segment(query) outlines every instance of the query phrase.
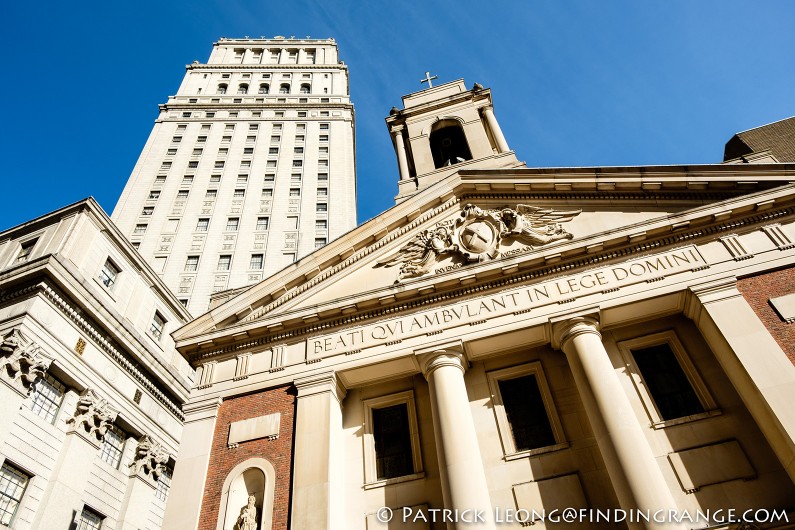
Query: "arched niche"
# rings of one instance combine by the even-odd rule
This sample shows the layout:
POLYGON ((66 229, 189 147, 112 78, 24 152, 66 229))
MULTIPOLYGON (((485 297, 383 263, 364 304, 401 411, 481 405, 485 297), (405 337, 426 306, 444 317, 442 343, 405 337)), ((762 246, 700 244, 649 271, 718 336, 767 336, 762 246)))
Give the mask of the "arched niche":
POLYGON ((238 521, 243 510, 247 506, 249 496, 254 494, 258 520, 257 530, 271 530, 274 492, 275 486, 275 470, 270 462, 262 458, 251 458, 235 466, 227 476, 223 485, 216 530, 239 530, 238 521))
POLYGON ((452 165, 461 162, 472 159, 472 157, 462 125, 459 121, 452 119, 442 119, 433 124, 429 137, 430 148, 433 158, 435 168, 439 168, 452 165))

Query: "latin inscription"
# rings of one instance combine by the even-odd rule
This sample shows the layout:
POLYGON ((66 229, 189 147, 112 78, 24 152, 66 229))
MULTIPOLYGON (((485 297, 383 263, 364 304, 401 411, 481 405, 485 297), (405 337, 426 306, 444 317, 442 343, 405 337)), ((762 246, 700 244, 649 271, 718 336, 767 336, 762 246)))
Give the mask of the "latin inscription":
POLYGON ((415 315, 381 322, 335 334, 311 338, 307 342, 307 362, 315 362, 325 357, 342 354, 383 343, 398 342, 408 337, 439 332, 449 327, 485 321, 495 317, 513 313, 526 313, 537 307, 572 300, 592 293, 614 291, 621 287, 641 282, 655 281, 674 274, 704 268, 707 264, 695 247, 686 247, 678 250, 549 281, 485 297, 475 298, 459 304, 422 312, 415 315))

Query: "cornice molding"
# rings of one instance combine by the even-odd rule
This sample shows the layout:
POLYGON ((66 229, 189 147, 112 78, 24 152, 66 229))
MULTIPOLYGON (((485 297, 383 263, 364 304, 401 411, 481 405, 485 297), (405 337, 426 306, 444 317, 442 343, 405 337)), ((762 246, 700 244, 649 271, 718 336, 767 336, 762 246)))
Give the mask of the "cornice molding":
MULTIPOLYGON (((617 258, 648 253, 660 248, 690 243, 694 240, 727 231, 735 231, 746 226, 767 222, 795 213, 795 206, 754 212, 746 216, 688 230, 686 226, 673 233, 672 232, 618 248, 595 252, 566 260, 559 255, 541 256, 548 263, 532 270, 428 296, 418 296, 411 300, 335 319, 303 326, 299 324, 295 329, 276 332, 266 336, 206 352, 196 352, 188 356, 191 362, 269 343, 317 333, 332 328, 342 327, 355 323, 359 323, 430 305, 545 277, 579 268, 584 268, 617 258)), ((331 276, 348 267, 393 240, 412 230, 431 217, 470 197, 454 197, 442 205, 416 219, 378 242, 359 251, 343 262, 320 274, 265 306, 247 316, 241 323, 249 323, 261 317, 331 276)))
POLYGON ((6 294, 0 298, 0 302, 6 302, 33 293, 43 293, 61 313, 74 323, 98 346, 112 358, 115 362, 147 391, 154 399, 160 403, 182 422, 184 418, 180 406, 169 398, 152 384, 146 376, 126 359, 123 354, 104 337, 102 333, 98 330, 83 317, 78 310, 74 307, 50 286, 42 282, 6 294))

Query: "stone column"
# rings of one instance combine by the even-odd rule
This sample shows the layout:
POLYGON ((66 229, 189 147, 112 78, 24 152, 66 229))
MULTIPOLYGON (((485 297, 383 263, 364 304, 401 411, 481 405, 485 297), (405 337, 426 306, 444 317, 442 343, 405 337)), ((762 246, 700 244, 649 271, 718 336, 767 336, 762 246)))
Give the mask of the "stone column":
POLYGON ((134 461, 130 466, 130 472, 128 484, 119 514, 119 522, 116 527, 120 530, 138 530, 146 527, 148 523, 147 519, 154 496, 160 474, 164 471, 170 457, 167 451, 158 443, 146 434, 139 440, 134 461))
POLYGON ((198 527, 201 507, 217 417, 222 400, 218 397, 200 397, 193 399, 183 407, 185 422, 173 477, 170 489, 171 493, 167 503, 162 528, 177 530, 194 530, 198 527))
POLYGON ((456 342, 414 352, 419 356, 420 366, 429 386, 436 447, 442 485, 444 508, 457 510, 460 515, 466 510, 477 510, 485 521, 478 523, 448 523, 448 529, 465 528, 495 529, 494 517, 474 423, 471 413, 464 377, 467 364, 461 343, 456 342))
POLYGON ((40 505, 47 508, 36 511, 33 528, 63 528, 66 521, 70 521, 81 511, 85 498, 85 492, 89 477, 106 431, 116 418, 118 411, 91 389, 87 389, 80 396, 74 416, 66 422, 69 428, 40 505))
POLYGON ((342 469, 342 402, 346 393, 333 370, 300 377, 294 383, 298 392, 295 422, 293 488, 291 504, 291 530, 325 530, 346 528, 341 496, 344 485, 342 469))
MULTIPOLYGON (((553 322, 553 346, 562 349, 565 353, 596 440, 621 507, 626 510, 638 509, 652 512, 677 508, 676 504, 639 422, 636 417, 602 342, 596 315, 567 317, 553 322)), ((656 522, 654 528, 687 528, 683 525, 670 524, 664 526, 656 522)), ((631 529, 648 528, 644 522, 627 523, 631 529)))
POLYGON ((5 335, 0 346, 0 382, 5 383, 0 385, 0 450, 12 427, 20 408, 24 406, 34 381, 45 374, 51 363, 52 359, 45 355, 37 344, 26 339, 19 330, 15 328, 5 335))
POLYGON ((400 180, 406 180, 410 178, 405 145, 402 133, 403 127, 398 127, 391 131, 395 143, 398 161, 400 180))
POLYGON ((500 153, 508 152, 510 149, 498 123, 494 114, 492 106, 487 106, 482 108, 482 113, 486 120, 487 124, 493 135, 500 153))
POLYGON ((731 277, 691 287, 685 314, 694 321, 742 400, 792 480, 795 481, 795 408, 792 401, 795 396, 795 368, 755 312, 736 287, 736 279, 731 277))

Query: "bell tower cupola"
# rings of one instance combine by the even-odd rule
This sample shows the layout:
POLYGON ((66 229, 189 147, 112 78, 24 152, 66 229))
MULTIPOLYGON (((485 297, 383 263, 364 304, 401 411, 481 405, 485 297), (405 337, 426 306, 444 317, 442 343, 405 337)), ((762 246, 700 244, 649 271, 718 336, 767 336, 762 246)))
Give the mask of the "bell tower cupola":
POLYGON ((468 91, 462 79, 436 86, 431 86, 432 77, 426 72, 427 89, 403 96, 403 110, 393 107, 386 120, 397 156, 399 175, 397 203, 440 180, 462 169, 498 169, 524 166, 510 149, 494 114, 490 90, 477 83, 468 91))

